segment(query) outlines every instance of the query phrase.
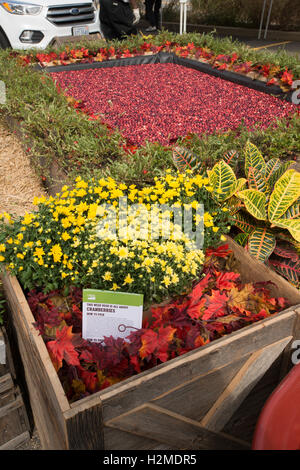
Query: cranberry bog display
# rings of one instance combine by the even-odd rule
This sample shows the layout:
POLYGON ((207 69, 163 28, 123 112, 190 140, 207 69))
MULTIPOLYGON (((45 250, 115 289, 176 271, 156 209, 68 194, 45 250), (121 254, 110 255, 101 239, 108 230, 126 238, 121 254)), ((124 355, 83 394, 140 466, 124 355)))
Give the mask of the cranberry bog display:
POLYGON ((23 363, 33 416, 44 449, 58 450, 69 449, 91 450, 96 449, 116 450, 163 449, 246 449, 250 447, 254 427, 264 402, 291 366, 291 353, 294 339, 300 339, 300 292, 267 267, 254 259, 233 241, 228 239, 243 281, 272 281, 273 295, 286 297, 292 306, 281 312, 219 339, 87 397, 70 404, 67 399, 44 342, 33 324, 35 320, 17 278, 4 273, 3 283, 23 363))
POLYGON ((56 83, 59 90, 63 90, 65 94, 81 103, 81 109, 93 118, 97 117, 111 128, 118 128, 131 144, 142 145, 147 141, 156 142, 166 146, 189 133, 203 134, 236 129, 243 122, 250 131, 257 123, 263 128, 270 126, 277 118, 287 117, 291 112, 296 110, 296 105, 291 103, 291 93, 283 92, 279 86, 266 83, 237 73, 216 69, 207 64, 190 59, 179 57, 171 53, 162 52, 152 55, 115 59, 101 62, 51 66, 45 68, 56 83))

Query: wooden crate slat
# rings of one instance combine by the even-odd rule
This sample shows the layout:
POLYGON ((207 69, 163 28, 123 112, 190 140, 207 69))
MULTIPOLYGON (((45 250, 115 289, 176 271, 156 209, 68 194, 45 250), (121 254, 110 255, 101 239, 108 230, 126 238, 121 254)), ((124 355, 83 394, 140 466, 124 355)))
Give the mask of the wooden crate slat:
POLYGON ((246 362, 216 401, 212 407, 201 421, 201 425, 210 430, 219 431, 223 429, 234 413, 256 384, 284 349, 286 345, 290 342, 291 337, 287 337, 260 350, 254 352, 246 362))
POLYGON ((105 450, 155 450, 164 448, 165 449, 169 449, 170 447, 166 445, 163 445, 159 442, 153 439, 153 436, 150 438, 127 432, 116 428, 104 426, 103 430, 104 434, 104 440, 105 450))
POLYGON ((187 449, 191 450, 196 449, 229 449, 233 450, 242 449, 248 449, 249 445, 235 438, 232 438, 222 433, 216 433, 206 429, 197 422, 191 419, 152 404, 148 404, 137 408, 114 419, 106 423, 106 426, 115 427, 119 429, 145 437, 149 438, 153 437, 162 443, 172 446, 173 449, 187 449))
POLYGON ((23 400, 19 394, 15 400, 0 408, 0 446, 21 434, 29 429, 29 425, 26 411, 24 405, 23 400))
POLYGON ((242 329, 218 340, 157 367, 153 370, 142 373, 102 392, 98 392, 103 404, 103 417, 104 421, 114 418, 125 409, 129 410, 154 399, 159 395, 178 385, 196 376, 207 374, 212 370, 230 363, 245 355, 253 352, 292 334, 296 316, 295 312, 291 309, 266 320, 242 329))
POLYGON ((33 325, 34 319, 17 279, 9 276, 4 276, 3 281, 5 292, 11 312, 18 339, 18 345, 23 362, 29 393, 32 410, 42 444, 44 448, 54 449, 67 448, 67 444, 65 426, 65 421, 63 416, 63 412, 71 408, 66 397, 63 389, 52 363, 43 339, 33 325))
POLYGON ((2 445, 0 445, 0 450, 13 450, 17 449, 21 446, 27 443, 30 439, 30 435, 28 431, 25 431, 25 432, 19 435, 2 445))
POLYGON ((195 377, 173 388, 169 388, 169 390, 161 395, 154 398, 153 403, 174 412, 180 411, 183 416, 199 421, 203 418, 222 392, 249 357, 248 354, 236 361, 213 370, 206 374, 195 377))
POLYGON ((239 245, 227 235, 227 243, 235 255, 236 267, 241 276, 242 282, 262 282, 267 280, 273 282, 268 287, 272 295, 276 297, 286 297, 290 303, 290 305, 295 305, 300 304, 300 291, 290 284, 287 280, 280 276, 273 270, 269 268, 263 263, 257 260, 248 253, 243 247, 239 245))
POLYGON ((102 414, 102 403, 98 396, 90 396, 95 399, 92 407, 90 401, 87 403, 85 399, 81 400, 80 405, 75 408, 74 407, 64 413, 64 417, 66 421, 68 440, 68 449, 73 450, 73 449, 82 450, 100 450, 104 449, 103 425, 102 414))
POLYGON ((15 399, 14 384, 10 373, 8 373, 0 377, 0 407, 6 405, 15 399))
POLYGON ((6 347, 3 333, 1 327, 0 330, 0 365, 5 365, 6 363, 6 347))
POLYGON ((6 330, 2 325, 2 329, 3 337, 5 343, 6 361, 6 365, 8 369, 11 374, 13 379, 16 380, 17 376, 16 372, 15 367, 13 356, 11 349, 8 335, 6 330))

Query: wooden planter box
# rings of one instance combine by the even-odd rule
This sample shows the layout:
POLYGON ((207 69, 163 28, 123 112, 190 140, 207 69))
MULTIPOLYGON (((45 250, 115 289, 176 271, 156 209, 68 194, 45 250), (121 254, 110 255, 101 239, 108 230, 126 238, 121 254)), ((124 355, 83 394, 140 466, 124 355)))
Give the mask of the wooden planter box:
POLYGON ((290 366, 291 343, 300 331, 300 293, 286 281, 261 263, 254 260, 240 247, 229 240, 238 262, 243 280, 262 281, 270 280, 274 282, 273 295, 287 297, 294 307, 265 320, 260 321, 202 347, 71 404, 68 402, 43 340, 33 325, 34 319, 17 278, 3 275, 3 283, 12 314, 12 319, 18 338, 18 344, 23 362, 35 423, 44 449, 106 449, 110 450, 169 449, 236 449, 249 447, 254 426, 263 403, 290 366))

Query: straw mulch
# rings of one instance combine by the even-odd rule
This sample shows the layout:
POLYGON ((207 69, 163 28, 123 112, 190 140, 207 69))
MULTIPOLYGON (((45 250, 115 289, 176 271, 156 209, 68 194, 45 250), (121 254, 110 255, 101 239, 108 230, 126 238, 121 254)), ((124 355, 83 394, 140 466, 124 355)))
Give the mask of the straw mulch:
POLYGON ((16 135, 5 128, 0 123, 0 213, 5 211, 17 215, 23 215, 25 211, 29 212, 33 210, 32 203, 34 196, 40 196, 45 194, 40 181, 30 164, 29 156, 24 151, 16 135))

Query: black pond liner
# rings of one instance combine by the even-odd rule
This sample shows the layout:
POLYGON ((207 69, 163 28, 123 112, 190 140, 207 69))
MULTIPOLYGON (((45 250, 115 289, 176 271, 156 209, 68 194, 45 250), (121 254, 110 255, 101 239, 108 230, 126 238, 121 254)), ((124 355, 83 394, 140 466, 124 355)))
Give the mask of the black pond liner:
POLYGON ((165 52, 161 52, 156 54, 131 57, 127 58, 113 59, 101 62, 83 63, 78 63, 65 65, 45 67, 38 65, 34 67, 36 70, 50 72, 75 71, 102 68, 118 67, 122 66, 150 64, 169 63, 183 66, 197 70, 202 72, 231 82, 252 89, 274 96, 285 101, 292 102, 292 91, 288 92, 283 92, 279 86, 272 85, 268 85, 264 82, 245 76, 233 72, 217 69, 208 64, 191 59, 179 57, 175 54, 165 52))

